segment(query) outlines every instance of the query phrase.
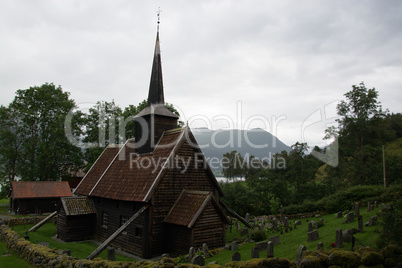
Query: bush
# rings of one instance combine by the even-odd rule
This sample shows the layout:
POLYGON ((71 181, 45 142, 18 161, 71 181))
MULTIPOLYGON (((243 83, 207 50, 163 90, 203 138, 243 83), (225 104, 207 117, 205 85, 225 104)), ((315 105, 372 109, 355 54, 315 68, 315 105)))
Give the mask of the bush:
POLYGON ((392 203, 393 211, 381 211, 379 214, 381 221, 382 219, 380 230, 380 236, 377 242, 377 247, 380 248, 384 248, 384 247, 392 244, 397 246, 402 247, 402 227, 401 223, 402 215, 402 200, 397 200, 392 203))
POLYGON ((250 238, 255 241, 257 242, 261 241, 266 240, 266 232, 263 230, 253 230, 250 235, 250 238))

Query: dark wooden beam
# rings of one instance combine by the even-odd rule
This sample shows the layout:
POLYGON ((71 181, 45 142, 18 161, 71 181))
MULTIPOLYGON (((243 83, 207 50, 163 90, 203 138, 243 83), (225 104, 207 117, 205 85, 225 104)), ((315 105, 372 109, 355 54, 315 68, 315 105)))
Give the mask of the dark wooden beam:
POLYGON ((33 227, 28 230, 28 232, 33 232, 40 228, 42 226, 47 222, 53 218, 53 217, 57 215, 57 211, 55 211, 37 224, 33 226, 33 227))
POLYGON ((242 217, 238 214, 225 204, 221 201, 220 202, 220 203, 224 209, 225 209, 236 218, 241 222, 247 226, 247 227, 252 229, 254 227, 249 223, 242 217))
POLYGON ((136 213, 124 224, 114 233, 107 239, 95 250, 86 258, 89 260, 91 260, 96 257, 112 242, 135 220, 138 216, 148 208, 148 205, 146 205, 143 207, 136 213))

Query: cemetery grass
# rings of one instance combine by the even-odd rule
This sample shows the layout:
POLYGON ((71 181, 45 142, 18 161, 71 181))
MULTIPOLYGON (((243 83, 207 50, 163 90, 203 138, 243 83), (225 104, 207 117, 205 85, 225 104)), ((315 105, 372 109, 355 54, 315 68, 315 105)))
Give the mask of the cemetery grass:
MULTIPOLYGON (((69 243, 55 241, 52 237, 56 236, 57 229, 57 225, 54 223, 47 223, 40 227, 37 231, 28 233, 29 241, 35 244, 42 242, 49 242, 49 248, 54 248, 60 250, 64 250, 71 249, 71 257, 76 257, 80 259, 85 259, 99 246, 92 241, 76 242, 67 242, 69 243)), ((21 237, 25 237, 25 232, 34 225, 32 224, 22 225, 12 227, 21 237)), ((128 261, 132 262, 134 259, 116 253, 116 261, 128 261)), ((101 258, 107 261, 107 250, 105 250, 96 258, 101 258)))
POLYGON ((27 268, 34 267, 29 263, 22 259, 17 255, 14 253, 9 251, 9 250, 4 242, 0 240, 0 268, 12 267, 27 268))
MULTIPOLYGON (((357 229, 358 225, 356 217, 353 222, 345 224, 343 222, 344 218, 337 218, 336 214, 323 215, 323 216, 299 220, 303 223, 296 228, 282 235, 278 232, 267 234, 267 241, 269 237, 276 235, 280 235, 280 244, 274 247, 274 257, 283 257, 293 261, 296 259, 297 251, 300 245, 306 246, 307 250, 317 250, 317 243, 323 242, 325 251, 328 252, 332 249, 331 243, 335 243, 335 237, 336 229, 357 229), (307 242, 307 225, 311 220, 318 221, 321 217, 324 221, 325 225, 318 228, 319 239, 313 242, 307 242)), ((359 247, 367 246, 375 248, 375 243, 379 236, 379 225, 368 227, 364 226, 362 233, 357 233, 354 235, 356 239, 355 248, 355 252, 359 247)), ((217 254, 211 257, 206 259, 206 263, 217 261, 219 265, 223 265, 231 260, 234 251, 226 250, 216 250, 217 254)), ((251 260, 251 251, 256 243, 239 243, 238 251, 241 255, 241 260, 251 260)), ((239 232, 234 225, 231 234, 228 229, 226 235, 226 240, 228 244, 236 238, 245 239, 248 235, 241 237, 239 232)), ((379 211, 379 207, 367 213, 366 208, 362 207, 359 214, 363 216, 363 223, 369 221, 370 216, 374 216, 379 211)), ((351 250, 351 243, 344 243, 342 249, 347 250, 351 250)), ((260 258, 266 258, 267 251, 260 251, 260 258)), ((294 220, 289 220, 289 226, 294 226, 294 220)))

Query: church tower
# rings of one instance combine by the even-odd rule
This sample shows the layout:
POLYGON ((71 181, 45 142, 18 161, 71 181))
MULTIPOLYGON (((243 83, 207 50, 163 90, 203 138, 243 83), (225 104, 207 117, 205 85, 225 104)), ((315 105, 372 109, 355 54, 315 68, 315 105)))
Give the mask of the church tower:
POLYGON ((134 117, 135 121, 135 133, 136 153, 142 154, 153 152, 154 148, 164 131, 177 128, 178 116, 173 113, 165 107, 162 73, 161 57, 159 39, 159 20, 158 25, 155 48, 148 97, 148 106, 134 117))

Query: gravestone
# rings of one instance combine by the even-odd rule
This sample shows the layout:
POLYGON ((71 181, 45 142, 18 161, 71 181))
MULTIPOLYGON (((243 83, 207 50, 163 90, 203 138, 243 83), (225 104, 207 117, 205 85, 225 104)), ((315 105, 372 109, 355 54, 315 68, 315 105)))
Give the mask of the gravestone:
POLYGON ((254 221, 254 226, 257 226, 257 218, 255 216, 254 221))
POLYGON ((344 229, 342 236, 342 240, 344 243, 348 243, 352 241, 353 234, 352 230, 348 229, 346 229, 345 231, 344 229))
POLYGON ((319 220, 319 224, 321 227, 324 226, 324 220, 322 218, 319 220))
POLYGON ((314 229, 318 229, 318 222, 313 221, 313 227, 314 229))
POLYGON ((324 250, 324 246, 323 242, 319 242, 317 245, 317 250, 324 250))
POLYGON ((354 210, 355 212, 354 216, 357 217, 360 215, 359 203, 357 201, 354 206, 354 210))
POLYGON ((195 265, 204 266, 205 264, 205 258, 199 255, 195 255, 191 260, 191 263, 195 265))
POLYGON ((248 234, 248 228, 243 228, 241 231, 241 236, 243 236, 247 234, 248 234))
POLYGON ((248 213, 246 213, 246 221, 249 222, 250 222, 250 214, 248 213))
POLYGON ((255 246, 254 248, 252 248, 251 252, 251 256, 252 260, 254 258, 259 258, 259 251, 255 246))
POLYGON ((269 238, 269 242, 270 240, 273 244, 273 246, 279 245, 280 243, 280 236, 278 235, 274 236, 273 236, 269 238))
POLYGON ((350 223, 354 221, 354 216, 353 212, 349 212, 347 215, 347 223, 350 223))
POLYGON ((236 222, 237 231, 240 231, 241 230, 241 226, 240 222, 236 222))
POLYGON ((343 240, 342 229, 337 229, 336 232, 335 247, 337 248, 341 248, 343 243, 343 240))
POLYGON ((209 253, 208 246, 205 242, 202 246, 202 250, 205 257, 206 258, 210 257, 209 256, 209 253))
POLYGON ((189 260, 191 261, 195 255, 195 248, 194 247, 190 247, 189 252, 189 260))
POLYGON ((232 261, 241 261, 241 254, 238 252, 234 252, 232 256, 232 261))
POLYGON ((319 238, 318 230, 313 230, 315 231, 308 232, 308 237, 307 241, 310 242, 318 240, 319 238))
POLYGON ((269 241, 267 244, 267 258, 273 258, 274 256, 274 246, 272 241, 269 241))
POLYGON ((295 225, 301 225, 303 223, 299 220, 297 220, 296 222, 295 220, 295 225))
POLYGON ((261 224, 263 225, 265 221, 263 215, 260 219, 261 224))
POLYGON ((308 232, 309 232, 313 231, 313 227, 312 222, 309 222, 308 225, 308 232))
POLYGON ((278 228, 278 220, 275 218, 274 217, 272 221, 273 227, 273 228, 276 232, 278 228))
POLYGON ((337 214, 337 218, 342 218, 343 216, 342 211, 339 211, 337 214))
POLYGON ((261 222, 258 226, 259 230, 264 230, 264 226, 261 222))
POLYGON ((377 208, 378 206, 378 202, 376 200, 374 203, 374 208, 377 208))
POLYGON ((369 219, 369 226, 372 226, 377 225, 377 216, 371 216, 369 219))
POLYGON ((115 261, 115 249, 113 248, 109 248, 107 249, 108 255, 108 261, 115 261))
POLYGON ((367 211, 369 212, 371 209, 371 204, 369 201, 367 204, 367 211))
POLYGON ((231 244, 231 250, 233 251, 237 251, 238 249, 238 242, 237 241, 233 241, 231 244))
POLYGON ((303 245, 300 245, 297 252, 296 261, 300 261, 302 259, 303 255, 303 250, 304 252, 307 248, 303 245))
POLYGON ((293 228, 296 229, 297 229, 297 225, 295 223, 293 228))
POLYGON ((358 218, 358 230, 359 232, 363 232, 363 217, 360 215, 358 218))
POLYGON ((265 250, 267 249, 267 245, 268 245, 267 241, 265 241, 261 242, 255 243, 255 247, 260 251, 265 250))
POLYGON ((289 228, 289 226, 288 217, 284 217, 284 224, 285 228, 289 228))

